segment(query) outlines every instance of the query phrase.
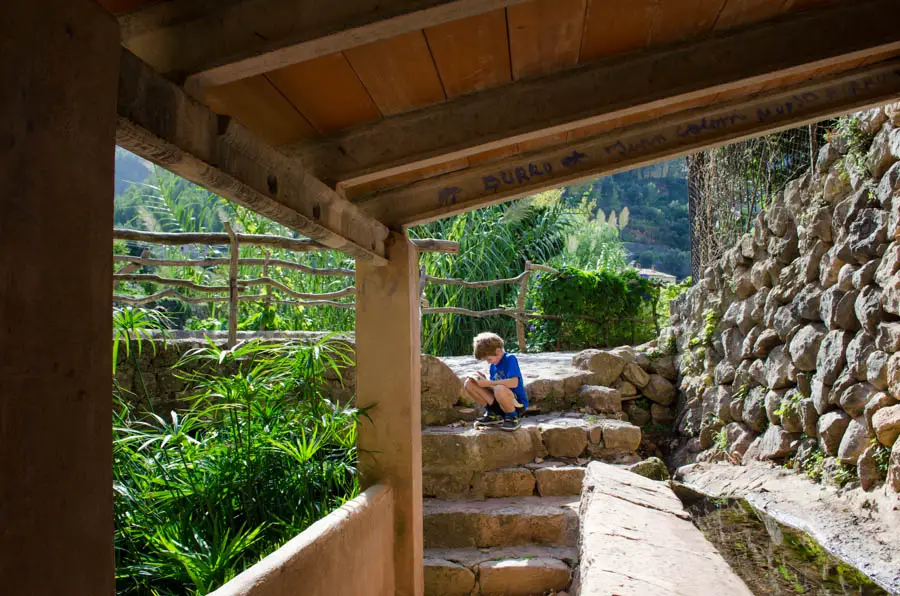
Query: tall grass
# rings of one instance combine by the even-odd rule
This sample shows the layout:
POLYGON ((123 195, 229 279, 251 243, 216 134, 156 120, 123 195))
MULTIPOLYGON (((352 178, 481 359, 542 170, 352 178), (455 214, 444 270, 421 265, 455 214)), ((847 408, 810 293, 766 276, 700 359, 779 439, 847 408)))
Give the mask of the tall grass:
POLYGON ((177 366, 195 371, 186 375, 196 391, 188 411, 159 414, 134 411, 124 399, 117 399, 114 420, 114 491, 116 574, 117 594, 204 594, 213 590, 358 493, 356 470, 356 427, 359 413, 351 407, 333 404, 324 397, 325 374, 350 362, 345 349, 331 341, 324 340, 311 345, 287 344, 269 347, 255 340, 229 350, 212 345, 188 353, 177 366))

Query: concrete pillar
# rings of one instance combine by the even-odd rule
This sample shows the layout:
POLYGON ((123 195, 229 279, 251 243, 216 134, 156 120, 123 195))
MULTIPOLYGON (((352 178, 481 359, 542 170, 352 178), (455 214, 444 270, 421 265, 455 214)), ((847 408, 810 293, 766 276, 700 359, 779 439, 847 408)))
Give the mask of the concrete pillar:
POLYGON ((421 482, 420 325, 419 315, 417 251, 405 235, 392 232, 386 247, 389 264, 383 268, 357 260, 356 286, 357 403, 360 408, 372 407, 359 424, 360 473, 363 489, 383 481, 389 483, 395 491, 395 525, 394 570, 397 596, 421 596, 423 592, 422 486, 421 482))
POLYGON ((4 0, 0 30, 0 339, 0 590, 3 594, 93 596, 114 593, 114 576, 111 444, 111 243, 119 40, 117 22, 91 0, 4 0))

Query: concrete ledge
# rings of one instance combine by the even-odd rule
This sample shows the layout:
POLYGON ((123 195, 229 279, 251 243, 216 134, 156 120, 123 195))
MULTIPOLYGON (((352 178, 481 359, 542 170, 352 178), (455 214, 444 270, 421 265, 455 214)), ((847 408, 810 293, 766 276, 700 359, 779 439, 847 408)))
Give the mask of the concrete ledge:
POLYGON ((581 596, 636 596, 641 595, 668 596, 718 594, 733 596, 753 596, 750 591, 713 546, 692 523, 689 515, 666 483, 654 481, 610 465, 594 462, 587 467, 580 510, 581 524, 580 560, 575 592, 581 596))
POLYGON ((365 594, 375 596, 390 596, 394 595, 393 530, 393 496, 390 488, 384 485, 376 485, 314 524, 279 549, 214 592, 212 596, 332 596, 339 594, 365 594))

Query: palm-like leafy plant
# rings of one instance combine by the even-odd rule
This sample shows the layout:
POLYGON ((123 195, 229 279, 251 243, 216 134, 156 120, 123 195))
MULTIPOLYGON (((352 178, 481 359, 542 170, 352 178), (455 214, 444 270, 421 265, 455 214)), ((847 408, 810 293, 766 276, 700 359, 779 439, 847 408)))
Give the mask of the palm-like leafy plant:
POLYGON ((205 594, 237 574, 358 493, 356 470, 356 428, 358 412, 350 406, 334 404, 326 398, 324 379, 326 371, 337 372, 349 362, 346 348, 330 338, 310 345, 296 344, 269 346, 254 340, 230 350, 213 345, 189 352, 178 366, 192 371, 183 375, 194 387, 193 403, 187 411, 165 415, 138 412, 120 401, 114 421, 114 482, 117 572, 117 591, 121 594, 205 594))

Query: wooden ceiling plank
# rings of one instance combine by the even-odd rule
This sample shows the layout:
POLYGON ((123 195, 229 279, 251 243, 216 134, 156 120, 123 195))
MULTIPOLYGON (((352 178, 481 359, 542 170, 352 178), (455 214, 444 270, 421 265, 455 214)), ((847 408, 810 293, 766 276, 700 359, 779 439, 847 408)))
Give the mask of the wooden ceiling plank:
POLYGON ((446 94, 449 98, 498 86, 511 81, 509 48, 505 10, 503 9, 425 29, 425 35, 446 94))
POLYGON ((377 106, 384 115, 395 114, 411 110, 417 107, 442 101, 445 97, 437 71, 431 58, 423 32, 413 32, 387 40, 376 42, 346 51, 345 55, 377 106))
POLYGON ((654 121, 612 131, 579 143, 521 155, 501 162, 425 180, 364 199, 357 202, 371 216, 394 227, 417 225, 459 213, 591 178, 637 167, 771 132, 793 127, 900 98, 900 59, 839 75, 806 82, 801 85, 676 114, 654 121))
POLYGON ((650 34, 660 0, 589 0, 580 57, 582 63, 608 56, 640 49, 646 46, 650 40, 650 34))
POLYGON ((727 0, 667 0, 660 3, 655 13, 653 25, 650 34, 650 45, 658 45, 678 41, 692 36, 705 34, 712 30, 721 11, 727 0))
POLYGON ((514 143, 503 147, 475 154, 468 157, 468 164, 471 166, 476 166, 481 164, 499 160, 516 154, 520 151, 518 145, 514 143))
POLYGON ((534 0, 534 1, 509 7, 507 13, 513 79, 517 80, 547 74, 573 65, 578 62, 583 31, 587 0, 534 0))
POLYGON ((222 84, 407 33, 502 8, 526 0, 339 0, 330 2, 319 0, 168 0, 134 13, 124 14, 119 20, 125 46, 162 73, 191 75, 188 86, 198 89, 222 84))
POLYGON ((896 0, 870 0, 795 14, 772 22, 719 34, 665 48, 646 50, 629 56, 607 59, 561 72, 470 95, 288 148, 286 152, 302 158, 305 165, 329 180, 347 181, 387 175, 605 121, 630 114, 766 82, 788 74, 807 73, 832 64, 900 50, 900 29, 882 16, 896 6, 896 0), (838 36, 828 33, 837 30, 843 32, 838 36))
POLYGON ((218 114, 188 96, 184 90, 168 81, 128 51, 122 53, 117 108, 119 118, 116 141, 118 145, 209 190, 303 234, 313 240, 357 258, 385 265, 385 243, 389 230, 311 175, 296 163, 274 148, 262 142, 236 121, 218 114))
POLYGON ((790 8, 789 0, 728 0, 721 12, 715 26, 715 30, 724 30, 772 18, 784 12, 790 8))
POLYGON ((204 101, 217 113, 232 116, 267 142, 275 146, 281 146, 314 136, 316 132, 310 124, 265 76, 261 75, 209 89, 204 101))
POLYGON ((270 72, 266 76, 320 133, 326 133, 377 120, 381 117, 381 113, 343 54, 338 53, 311 60, 270 72))

